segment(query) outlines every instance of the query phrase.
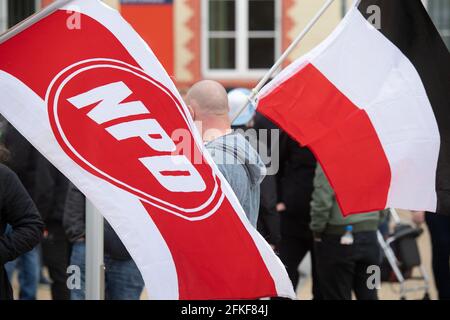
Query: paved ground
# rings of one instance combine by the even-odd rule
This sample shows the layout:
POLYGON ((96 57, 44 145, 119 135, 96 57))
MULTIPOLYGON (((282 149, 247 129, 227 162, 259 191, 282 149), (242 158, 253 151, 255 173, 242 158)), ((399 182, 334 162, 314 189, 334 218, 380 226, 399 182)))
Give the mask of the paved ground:
MULTIPOLYGON (((436 299, 436 293, 433 282, 431 269, 430 240, 428 231, 424 224, 425 233, 420 237, 419 246, 423 263, 426 270, 430 277, 431 285, 430 295, 432 299, 436 299)), ((300 268, 306 275, 300 282, 300 288, 298 291, 298 296, 300 300, 311 299, 311 281, 309 275, 309 265, 308 261, 305 261, 300 268)), ((379 292, 380 299, 385 300, 395 300, 399 299, 398 291, 400 287, 396 284, 383 283, 379 292)), ((38 295, 38 299, 45 300, 50 299, 50 291, 48 286, 42 286, 41 284, 38 295)), ((407 299, 422 299, 424 293, 420 292, 408 294, 407 299)), ((412 287, 423 284, 422 282, 412 281, 407 281, 408 287, 412 287)), ((402 219, 408 219, 408 214, 402 213, 402 219)), ((145 291, 141 298, 146 299, 145 291)), ((14 287, 18 287, 16 281, 14 281, 14 287)))

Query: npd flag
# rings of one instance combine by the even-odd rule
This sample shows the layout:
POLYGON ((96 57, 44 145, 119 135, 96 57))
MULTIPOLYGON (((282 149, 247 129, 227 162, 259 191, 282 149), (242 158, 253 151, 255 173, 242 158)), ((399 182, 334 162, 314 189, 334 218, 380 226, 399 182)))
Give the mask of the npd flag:
POLYGON ((343 213, 349 214, 383 209, 387 207, 438 212, 450 214, 450 54, 420 0, 362 0, 352 7, 344 19, 330 36, 316 48, 290 65, 263 89, 259 97, 258 110, 276 122, 296 139, 315 153, 331 183, 343 213), (374 11, 379 13, 379 29, 370 23, 374 11))
POLYGON ((282 264, 256 230, 252 228, 234 194, 203 148, 191 118, 174 85, 150 49, 117 12, 96 0, 72 1, 0 44, 0 111, 21 133, 89 198, 115 229, 141 271, 150 297, 154 299, 227 299, 272 296, 294 297, 293 289, 282 264), (176 130, 183 130, 189 134, 182 137, 193 142, 192 150, 180 150, 171 138, 176 130), (67 18, 79 13, 79 29, 67 28, 67 18), (201 161, 192 161, 191 154, 200 155, 201 161))

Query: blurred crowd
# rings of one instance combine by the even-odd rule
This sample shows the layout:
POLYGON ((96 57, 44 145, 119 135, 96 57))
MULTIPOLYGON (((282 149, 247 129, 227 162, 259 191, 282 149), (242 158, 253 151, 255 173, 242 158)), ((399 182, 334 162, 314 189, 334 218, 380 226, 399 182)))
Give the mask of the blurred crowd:
MULTIPOLYGON (((333 190, 324 172, 309 149, 301 146, 265 117, 257 112, 250 102, 241 113, 240 108, 246 104, 249 90, 240 88, 227 91, 217 83, 205 81, 194 85, 190 90, 181 93, 195 120, 203 123, 201 134, 206 147, 238 198, 250 222, 268 242, 284 264, 295 289, 299 283, 299 266, 309 253, 311 257, 312 291, 313 299, 341 300, 353 298, 367 300, 377 299, 377 286, 368 286, 370 267, 383 265, 384 255, 379 243, 378 232, 386 238, 391 234, 388 211, 379 211, 343 217, 333 190), (230 166, 216 161, 228 153, 238 161, 230 166), (208 136, 207 128, 217 129, 218 136, 208 136)), ((52 300, 85 300, 85 196, 49 162, 11 125, 3 121, 1 127, 0 172, 0 299, 12 298, 10 283, 16 273, 19 286, 18 298, 26 300, 36 299, 39 285, 50 285, 52 300), (81 276, 80 285, 72 287, 68 286, 68 266, 78 266, 81 276)), ((105 299, 139 299, 145 285, 136 265, 110 225, 104 221, 105 299)), ((440 299, 450 299, 450 216, 418 212, 412 217, 418 226, 426 220, 432 240, 433 268, 435 282, 440 299)))

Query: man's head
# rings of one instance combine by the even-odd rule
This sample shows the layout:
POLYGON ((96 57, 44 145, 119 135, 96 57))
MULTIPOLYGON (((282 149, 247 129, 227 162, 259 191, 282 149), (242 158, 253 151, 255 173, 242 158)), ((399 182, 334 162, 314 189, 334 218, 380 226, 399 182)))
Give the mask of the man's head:
POLYGON ((204 80, 194 84, 188 92, 186 99, 192 116, 204 139, 207 140, 228 133, 230 129, 229 110, 227 93, 223 86, 216 81, 208 80, 204 80))

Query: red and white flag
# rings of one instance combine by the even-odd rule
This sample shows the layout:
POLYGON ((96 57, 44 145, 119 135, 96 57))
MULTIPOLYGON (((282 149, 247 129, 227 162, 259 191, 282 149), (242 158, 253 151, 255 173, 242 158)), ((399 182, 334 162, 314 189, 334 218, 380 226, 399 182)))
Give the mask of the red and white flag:
POLYGON ((235 195, 206 152, 187 109, 170 78, 150 49, 118 13, 96 0, 76 0, 41 19, 11 38, 0 44, 0 112, 44 155, 84 193, 111 224, 132 256, 142 274, 151 299, 232 299, 282 296, 294 298, 294 292, 284 267, 269 246, 248 221, 235 195), (172 139, 177 130, 184 130, 193 143, 191 148, 180 149, 172 139), (196 154, 202 161, 192 161, 191 154, 196 154))
POLYGON ((337 199, 344 215, 383 209, 387 207, 438 212, 450 214, 450 54, 420 0, 363 0, 356 3, 332 34, 316 48, 287 67, 262 90, 259 96, 258 110, 277 123, 298 141, 312 150, 321 164, 336 194, 337 199))

